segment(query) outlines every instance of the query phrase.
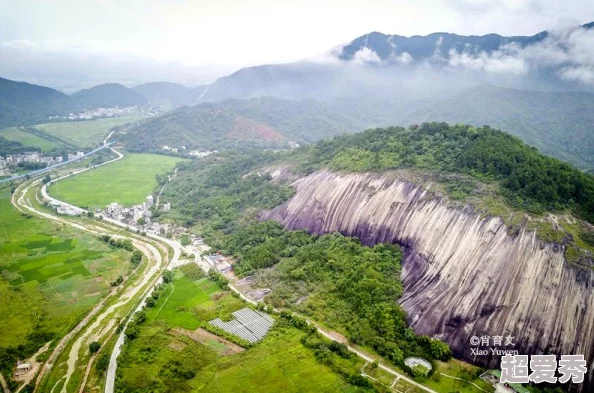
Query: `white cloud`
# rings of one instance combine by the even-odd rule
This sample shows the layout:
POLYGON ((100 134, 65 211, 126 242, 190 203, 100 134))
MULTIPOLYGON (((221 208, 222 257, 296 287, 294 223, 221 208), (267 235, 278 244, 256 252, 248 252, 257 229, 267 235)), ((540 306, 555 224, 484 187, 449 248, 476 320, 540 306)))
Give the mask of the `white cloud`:
POLYGON ((566 67, 562 69, 559 73, 562 78, 568 80, 573 81, 577 81, 588 84, 594 84, 594 67, 579 66, 577 67, 566 67))
POLYGON ((550 33, 547 38, 538 43, 522 47, 516 44, 509 44, 491 53, 482 52, 477 54, 471 54, 467 52, 450 51, 448 62, 449 66, 455 68, 466 68, 495 73, 520 74, 546 67, 552 67, 559 68, 558 76, 564 80, 577 81, 594 85, 594 29, 587 30, 581 27, 568 29, 556 30, 550 33))
POLYGON ((379 63, 382 61, 381 60, 377 53, 371 49, 367 47, 363 47, 355 53, 351 61, 356 64, 360 64, 379 63))

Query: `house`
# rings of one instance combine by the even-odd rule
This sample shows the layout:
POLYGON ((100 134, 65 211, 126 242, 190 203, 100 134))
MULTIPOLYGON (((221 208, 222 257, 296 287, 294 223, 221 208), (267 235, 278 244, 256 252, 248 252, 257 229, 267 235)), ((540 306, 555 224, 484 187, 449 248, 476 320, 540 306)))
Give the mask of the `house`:
POLYGON ((154 202, 153 200, 153 196, 152 195, 148 195, 146 198, 146 202, 145 202, 147 207, 149 207, 149 208, 153 206, 154 202))
POLYGON ((168 201, 168 203, 164 203, 162 209, 164 211, 170 211, 171 207, 171 205, 168 201))
POLYGON ((30 371, 31 369, 31 365, 28 363, 23 363, 19 362, 16 367, 16 371, 15 374, 18 375, 24 374, 30 371))

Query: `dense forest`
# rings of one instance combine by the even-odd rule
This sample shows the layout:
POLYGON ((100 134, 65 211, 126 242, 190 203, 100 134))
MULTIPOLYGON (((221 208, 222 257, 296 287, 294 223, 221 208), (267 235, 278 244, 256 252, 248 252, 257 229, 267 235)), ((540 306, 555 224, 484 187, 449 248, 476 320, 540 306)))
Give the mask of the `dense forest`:
POLYGON ((408 128, 396 127, 369 130, 361 133, 318 142, 315 146, 304 148, 294 154, 301 171, 308 172, 327 166, 335 170, 358 171, 379 171, 403 168, 415 168, 454 173, 464 173, 481 180, 499 182, 501 191, 511 205, 534 213, 570 209, 577 215, 594 223, 594 176, 580 171, 568 164, 542 154, 515 137, 489 127, 476 127, 465 125, 449 125, 445 123, 425 123, 420 126, 412 126, 408 128))

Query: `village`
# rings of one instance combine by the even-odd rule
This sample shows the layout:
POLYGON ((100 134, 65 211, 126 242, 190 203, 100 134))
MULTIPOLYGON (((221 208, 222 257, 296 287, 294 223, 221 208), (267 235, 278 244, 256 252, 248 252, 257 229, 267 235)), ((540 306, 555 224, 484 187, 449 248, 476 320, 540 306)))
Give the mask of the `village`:
MULTIPOLYGON (((51 156, 46 156, 39 152, 32 151, 23 153, 8 155, 6 157, 0 156, 0 176, 11 176, 15 174, 15 169, 22 163, 29 163, 42 164, 43 167, 50 166, 64 162, 64 157, 60 156, 53 157, 51 156)), ((81 151, 67 155, 67 161, 71 161, 82 157, 86 154, 81 151)))
MULTIPOLYGON (((152 195, 148 195, 142 204, 126 207, 115 202, 113 202, 106 206, 105 210, 95 212, 96 215, 116 220, 133 228, 137 231, 143 233, 170 238, 178 239, 184 248, 186 257, 195 259, 198 264, 203 260, 200 257, 204 255, 210 267, 214 268, 221 273, 231 272, 232 266, 228 259, 218 252, 210 254, 206 253, 209 248, 204 242, 202 238, 193 234, 189 234, 183 226, 176 225, 172 223, 163 223, 152 220, 154 211, 158 210, 164 212, 171 211, 171 204, 167 202, 157 206, 152 195)), ((66 215, 69 207, 61 205, 60 208, 66 215)))
POLYGON ((117 107, 111 108, 97 108, 77 113, 70 113, 66 116, 61 116, 57 115, 48 117, 49 120, 90 120, 104 118, 111 118, 134 113, 138 111, 138 109, 135 105, 131 107, 127 107, 121 108, 117 107))

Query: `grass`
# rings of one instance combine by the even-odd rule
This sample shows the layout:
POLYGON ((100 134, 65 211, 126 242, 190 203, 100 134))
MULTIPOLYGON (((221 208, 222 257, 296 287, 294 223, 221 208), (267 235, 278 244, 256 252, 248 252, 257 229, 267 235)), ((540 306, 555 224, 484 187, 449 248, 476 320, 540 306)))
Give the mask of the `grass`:
POLYGON ((227 293, 223 293, 219 285, 205 277, 194 279, 190 277, 203 276, 200 270, 194 263, 175 270, 174 281, 167 286, 154 307, 148 310, 147 317, 149 321, 162 323, 169 328, 180 327, 185 329, 194 330, 200 327, 201 322, 205 322, 218 317, 225 319, 231 319, 231 313, 243 307, 243 302, 227 293))
MULTIPOLYGON (((197 392, 307 392, 355 392, 359 391, 330 369, 317 361, 312 351, 301 344, 300 339, 306 334, 289 326, 276 327, 257 345, 243 352, 229 356, 219 356, 216 347, 198 343, 185 336, 174 336, 167 332, 172 326, 179 326, 193 329, 198 326, 198 322, 216 316, 221 317, 246 305, 240 300, 221 291, 220 287, 206 278, 191 280, 191 275, 176 271, 173 284, 162 294, 154 308, 148 310, 147 321, 142 327, 139 337, 127 342, 119 359, 116 391, 150 392, 154 391, 197 392)), ((351 365, 353 372, 361 367, 362 363, 357 360, 351 365)))
POLYGON ((28 132, 20 128, 16 127, 11 127, 0 130, 0 135, 8 140, 16 141, 27 147, 38 148, 44 151, 48 151, 61 146, 60 144, 54 141, 48 140, 28 132))
POLYGON ((93 237, 57 224, 51 223, 34 217, 22 215, 10 205, 10 193, 8 189, 0 189, 0 221, 2 225, 0 229, 0 300, 0 348, 14 347, 27 342, 29 334, 43 332, 58 336, 62 334, 101 298, 109 291, 109 282, 130 269, 129 257, 130 253, 120 249, 115 250, 93 237))
POLYGON ((486 392, 494 392, 493 386, 479 378, 483 370, 479 368, 458 360, 453 359, 446 363, 438 361, 434 362, 436 369, 432 376, 424 382, 426 385, 439 392, 481 393, 480 389, 470 383, 471 382, 477 385, 486 392), (447 377, 449 376, 459 378, 465 381, 447 377))
POLYGON ((64 122, 48 123, 36 125, 35 128, 45 133, 67 141, 79 147, 91 147, 100 144, 109 133, 113 127, 123 125, 143 118, 143 116, 129 116, 127 117, 100 119, 84 121, 64 122))
POLYGON ((142 203, 147 195, 153 194, 158 185, 155 175, 165 173, 173 169, 176 163, 182 160, 174 157, 150 154, 126 154, 121 160, 83 173, 63 180, 52 185, 49 189, 50 193, 57 198, 82 207, 103 209, 108 203, 115 202, 128 206, 142 203))

